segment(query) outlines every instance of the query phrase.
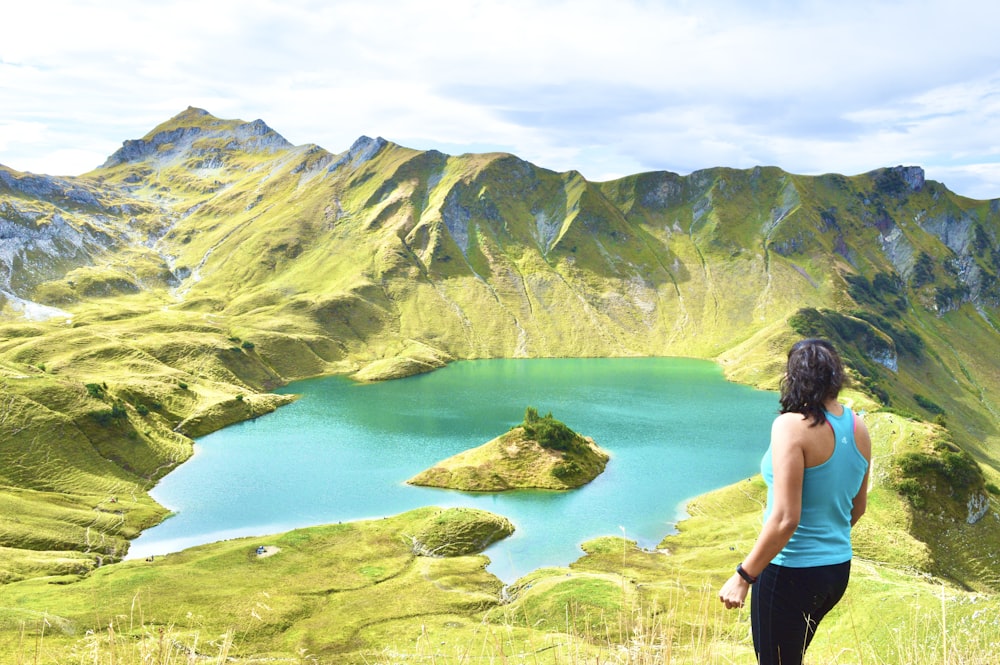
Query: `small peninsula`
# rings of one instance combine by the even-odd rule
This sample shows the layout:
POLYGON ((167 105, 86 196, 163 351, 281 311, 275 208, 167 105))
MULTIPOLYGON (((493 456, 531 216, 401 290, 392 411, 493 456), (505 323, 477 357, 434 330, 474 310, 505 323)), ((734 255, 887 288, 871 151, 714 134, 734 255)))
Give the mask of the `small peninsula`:
POLYGON ((609 457, 592 439, 578 434, 549 414, 541 418, 535 408, 527 407, 523 424, 514 427, 506 433, 480 446, 452 456, 408 480, 408 484, 471 491, 493 492, 520 489, 548 489, 561 490, 577 488, 590 482, 604 470, 609 457))

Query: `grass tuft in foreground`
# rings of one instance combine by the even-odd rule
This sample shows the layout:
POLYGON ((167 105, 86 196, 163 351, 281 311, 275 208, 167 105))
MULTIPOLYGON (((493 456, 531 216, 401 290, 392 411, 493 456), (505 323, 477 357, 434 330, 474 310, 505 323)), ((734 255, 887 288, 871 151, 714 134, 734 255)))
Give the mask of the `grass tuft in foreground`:
MULTIPOLYGON (((460 621, 421 621, 414 640, 391 642, 380 648, 335 656, 313 655, 307 647, 300 647, 295 654, 239 656, 243 636, 236 627, 210 637, 172 626, 130 625, 138 616, 109 624, 105 629, 89 631, 70 648, 50 650, 44 631, 32 636, 23 628, 13 654, 0 662, 20 665, 57 663, 64 665, 164 665, 281 663, 363 663, 367 665, 427 664, 432 665, 520 664, 533 665, 750 665, 754 663, 747 612, 727 613, 716 600, 714 586, 706 584, 693 595, 670 593, 667 604, 643 604, 635 599, 627 606, 595 618, 586 604, 567 603, 561 614, 545 617, 552 627, 540 631, 527 625, 521 608, 504 608, 495 616, 460 628, 460 621), (450 629, 458 639, 442 638, 450 629)), ((961 604, 983 605, 971 613, 955 607, 956 597, 938 584, 939 598, 910 594, 918 600, 909 614, 893 621, 893 629, 874 633, 868 619, 850 600, 834 621, 838 626, 820 632, 805 662, 815 665, 844 665, 858 663, 923 665, 993 665, 1000 642, 997 601, 957 600, 961 604), (937 603, 938 607, 926 607, 927 600, 937 603)))

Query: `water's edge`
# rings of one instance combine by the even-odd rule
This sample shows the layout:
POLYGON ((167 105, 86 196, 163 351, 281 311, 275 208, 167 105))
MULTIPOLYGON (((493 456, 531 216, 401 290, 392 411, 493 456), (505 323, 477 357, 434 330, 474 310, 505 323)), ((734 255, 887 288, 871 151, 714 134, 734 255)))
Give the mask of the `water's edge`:
MULTIPOLYGON (((321 519, 311 521, 305 516, 305 522, 289 523, 284 519, 270 520, 264 519, 255 525, 240 526, 230 529, 216 530, 209 541, 203 536, 194 535, 190 540, 182 537, 172 538, 159 537, 154 551, 146 546, 150 532, 160 530, 176 521, 183 521, 178 518, 185 515, 185 508, 172 505, 172 501, 162 499, 158 496, 154 496, 154 500, 169 509, 173 509, 172 513, 155 527, 146 531, 133 541, 126 559, 131 559, 143 557, 152 554, 161 554, 165 551, 176 551, 195 545, 248 536, 263 536, 276 534, 295 528, 302 528, 327 523, 327 520, 321 519)), ((655 549, 664 537, 676 532, 678 524, 688 517, 686 507, 691 500, 705 493, 729 483, 725 482, 721 484, 683 494, 669 501, 670 505, 663 502, 658 503, 652 508, 643 508, 641 501, 630 511, 635 514, 646 514, 652 512, 665 516, 651 526, 647 524, 636 532, 631 526, 627 529, 613 520, 615 526, 605 527, 604 531, 576 541, 575 552, 567 561, 563 555, 563 560, 567 564, 580 558, 584 554, 579 545, 594 537, 605 535, 618 535, 637 542, 640 547, 655 549), (662 510, 665 506, 669 510, 662 510)), ((571 514, 575 507, 576 500, 567 498, 559 499, 548 497, 541 499, 528 495, 512 498, 485 496, 470 500, 464 493, 456 493, 438 490, 431 490, 418 500, 427 505, 437 505, 441 507, 449 507, 455 505, 473 505, 503 515, 513 520, 517 524, 519 519, 531 520, 530 510, 526 510, 524 516, 518 512, 531 502, 556 504, 556 509, 571 514), (498 504, 503 504, 507 508, 498 510, 494 507, 498 504), (512 515, 511 504, 515 509, 512 515)), ((712 381, 737 387, 749 393, 755 390, 751 387, 729 381, 721 375, 722 368, 717 362, 701 359, 655 358, 631 359, 591 359, 547 359, 464 361, 453 362, 439 370, 428 373, 419 373, 408 378, 433 374, 448 373, 449 367, 455 373, 454 367, 463 363, 546 363, 555 363, 561 361, 568 363, 571 369, 584 366, 572 364, 599 362, 603 360, 612 362, 622 360, 637 362, 640 369, 644 360, 647 367, 652 367, 657 371, 663 371, 659 363, 680 363, 687 361, 698 364, 700 374, 692 379, 697 387, 699 376, 707 374, 716 375, 711 377, 712 381), (711 371, 706 373, 704 367, 710 367, 711 371)), ((253 417, 245 420, 238 424, 231 425, 201 439, 195 443, 196 449, 193 458, 165 476, 150 493, 155 495, 158 489, 165 484, 170 484, 180 471, 192 467, 192 460, 201 454, 199 450, 205 441, 223 431, 231 431, 239 429, 259 429, 260 433, 254 433, 254 436, 273 436, 274 432, 261 427, 257 421, 263 422, 265 417, 253 417)), ((632 419, 635 414, 631 414, 623 405, 620 412, 615 410, 615 400, 621 400, 620 395, 614 394, 610 398, 606 395, 600 395, 595 398, 576 399, 572 396, 564 398, 575 404, 583 403, 599 409, 609 408, 612 412, 606 415, 605 420, 612 421, 632 419)), ((508 578, 512 570, 519 570, 522 574, 524 569, 519 569, 513 560, 498 563, 498 559, 502 558, 505 542, 503 542, 488 549, 485 553, 493 562, 489 570, 502 579, 508 578)), ((297 383, 342 380, 345 384, 351 384, 349 388, 341 387, 346 395, 348 391, 361 390, 375 384, 355 382, 349 374, 332 374, 289 382, 276 388, 276 393, 297 383)), ((410 508, 395 510, 382 510, 376 507, 371 510, 360 509, 359 514, 338 521, 354 521, 379 518, 404 512, 410 508)), ((622 486, 629 481, 620 477, 613 479, 604 479, 600 477, 591 484, 607 486, 594 490, 609 495, 614 493, 611 488, 617 483, 622 486)), ((660 432, 681 428, 676 423, 670 422, 666 427, 661 423, 648 424, 647 430, 651 428, 657 433, 655 438, 663 438, 667 435, 660 432)), ((405 417, 413 417, 413 413, 422 414, 420 405, 407 404, 403 407, 417 409, 412 413, 397 417, 405 421, 405 417)), ((664 484, 675 484, 669 474, 661 474, 660 482, 664 484)), ((296 400, 273 413, 286 412, 301 401, 296 400)), ((523 533, 517 532, 506 541, 516 540, 525 537, 523 533)), ((378 383, 399 385, 405 383, 404 379, 378 383)), ((407 390, 400 393, 401 387, 388 392, 393 395, 407 394, 407 390)), ((673 455, 670 451, 664 453, 657 451, 654 456, 658 459, 665 454, 673 455)), ((392 454, 394 450, 392 440, 385 446, 392 454)), ((419 429, 419 427, 409 428, 409 422, 399 425, 404 429, 419 429)), ((365 463, 371 466, 378 466, 379 460, 374 460, 365 463)), ((395 487, 398 483, 391 479, 387 483, 394 486, 390 491, 396 491, 395 487)), ((701 456, 714 454, 700 450, 696 453, 701 456)), ((745 474, 741 473, 732 480, 737 480, 745 474)), ((427 419, 432 420, 437 416, 430 414, 427 419)), ((415 388, 425 384, 409 384, 415 388)), ((277 442, 273 445, 285 445, 284 442, 277 442)), ((236 477, 232 482, 239 483, 240 479, 236 477)), ((617 453, 611 450, 613 460, 617 453)), ((541 405, 543 410, 548 410, 547 406, 541 405)), ((392 463, 398 463, 399 459, 393 459, 392 463)), ((514 560, 521 555, 514 554, 514 560)), ((682 380, 677 383, 686 385, 682 380)), ((770 423, 770 415, 766 421, 770 423)), ((549 367, 559 367, 554 364, 549 367)), ((418 426, 426 423, 417 423, 418 426)), ((580 490, 571 490, 572 493, 580 490)), ((588 434, 585 430, 582 434, 588 434)), ((315 517, 321 517, 318 513, 315 517)))

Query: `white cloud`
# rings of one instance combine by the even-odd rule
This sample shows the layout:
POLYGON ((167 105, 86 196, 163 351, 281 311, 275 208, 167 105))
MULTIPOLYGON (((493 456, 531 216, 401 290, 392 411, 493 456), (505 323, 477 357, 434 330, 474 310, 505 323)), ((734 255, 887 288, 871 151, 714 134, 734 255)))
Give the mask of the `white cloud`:
POLYGON ((317 143, 334 152, 345 150, 359 134, 378 135, 412 147, 496 147, 556 170, 576 169, 595 179, 648 169, 691 170, 713 166, 775 165, 797 173, 857 173, 899 163, 924 165, 929 174, 948 174, 948 186, 966 195, 999 197, 1000 129, 1000 55, 993 32, 1000 19, 1000 3, 984 0, 771 1, 751 4, 734 0, 671 1, 509 0, 505 2, 258 0, 177 0, 154 3, 38 0, 7 10, 0 28, 0 162, 14 168, 73 174, 84 160, 106 155, 192 104, 222 117, 261 118, 294 143, 317 143))
POLYGON ((0 151, 6 151, 12 149, 18 144, 32 144, 42 139, 46 130, 45 124, 41 122, 12 122, 10 123, 0 123, 0 151))

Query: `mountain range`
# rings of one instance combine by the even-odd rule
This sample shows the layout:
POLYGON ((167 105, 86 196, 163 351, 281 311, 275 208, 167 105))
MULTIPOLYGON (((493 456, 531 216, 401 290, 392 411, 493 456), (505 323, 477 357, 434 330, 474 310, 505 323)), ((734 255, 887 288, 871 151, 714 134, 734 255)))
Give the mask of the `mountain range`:
MULTIPOLYGON (((795 175, 774 167, 642 173, 606 182, 590 182, 575 172, 552 172, 505 153, 452 155, 410 149, 383 139, 362 137, 339 155, 315 145, 294 146, 262 121, 224 120, 190 107, 138 139, 128 140, 97 169, 73 178, 35 175, 0 165, 0 444, 0 582, 58 573, 77 574, 125 555, 129 539, 167 514, 146 493, 156 481, 191 454, 192 438, 270 410, 291 399, 268 391, 298 378, 345 373, 362 382, 427 372, 458 359, 684 355, 716 360, 732 380, 775 389, 788 346, 801 335, 826 335, 840 346, 864 405, 926 424, 933 433, 882 467, 917 515, 930 506, 947 518, 982 523, 1000 495, 1000 201, 964 199, 913 166, 884 167, 861 175, 795 175)), ((964 582, 1000 588, 986 551, 972 543, 965 557, 936 569, 964 582)), ((934 550, 944 547, 941 528, 924 525, 911 529, 934 550)))

